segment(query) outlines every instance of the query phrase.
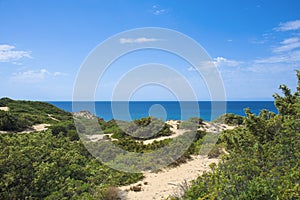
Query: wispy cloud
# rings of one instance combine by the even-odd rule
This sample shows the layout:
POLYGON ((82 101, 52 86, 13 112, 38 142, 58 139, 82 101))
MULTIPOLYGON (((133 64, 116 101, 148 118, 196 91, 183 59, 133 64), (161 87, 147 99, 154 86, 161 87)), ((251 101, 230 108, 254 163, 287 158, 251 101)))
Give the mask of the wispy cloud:
POLYGON ((288 53, 283 54, 275 55, 265 58, 254 60, 254 63, 258 63, 262 64, 263 63, 267 64, 284 63, 296 63, 300 62, 300 50, 295 50, 297 51, 293 51, 287 54, 288 53))
POLYGON ((143 43, 152 42, 160 41, 160 39, 155 38, 151 38, 141 37, 139 38, 120 38, 119 41, 121 44, 139 43, 143 43))
POLYGON ((244 62, 225 58, 223 57, 217 57, 210 61, 204 61, 197 66, 196 65, 197 69, 195 67, 191 66, 187 68, 187 70, 193 72, 191 71, 203 70, 208 70, 213 68, 214 67, 237 67, 241 66, 244 62))
POLYGON ((158 5, 153 5, 152 8, 152 14, 157 15, 161 15, 167 13, 167 9, 162 8, 158 5))
POLYGON ((281 33, 277 32, 282 32, 291 31, 283 34, 288 35, 290 37, 283 38, 281 42, 278 43, 277 41, 273 42, 272 46, 268 47, 271 49, 272 53, 270 56, 253 60, 250 66, 257 66, 257 68, 264 68, 269 69, 271 68, 276 70, 281 71, 277 66, 281 66, 284 68, 290 67, 291 68, 295 68, 295 66, 299 65, 300 59, 300 38, 297 33, 300 29, 300 20, 296 20, 290 21, 284 23, 280 23, 277 27, 274 28, 273 38, 281 37, 281 33))
POLYGON ((218 57, 214 58, 214 63, 218 66, 231 66, 233 67, 241 65, 244 62, 229 59, 222 57, 218 57))
POLYGON ((29 51, 25 51, 15 50, 16 47, 11 45, 6 44, 2 44, 1 46, 0 44, 0 62, 6 62, 19 63, 15 61, 25 57, 28 58, 32 58, 31 56, 31 52, 29 51))
POLYGON ((11 78, 13 81, 25 83, 34 83, 39 82, 43 80, 48 76, 49 77, 53 77, 65 75, 67 74, 60 72, 54 72, 52 73, 50 72, 46 69, 40 69, 38 70, 30 70, 14 73, 13 73, 11 78))
POLYGON ((166 10, 164 9, 158 9, 160 10, 156 10, 152 13, 155 15, 160 15, 166 12, 166 10))
POLYGON ((273 49, 273 52, 278 53, 288 51, 290 51, 300 47, 300 38, 296 37, 292 37, 294 38, 289 38, 284 40, 280 43, 281 45, 273 49))
POLYGON ((289 31, 296 30, 300 29, 300 20, 295 20, 293 21, 289 21, 284 23, 280 23, 278 27, 275 28, 276 31, 289 31))

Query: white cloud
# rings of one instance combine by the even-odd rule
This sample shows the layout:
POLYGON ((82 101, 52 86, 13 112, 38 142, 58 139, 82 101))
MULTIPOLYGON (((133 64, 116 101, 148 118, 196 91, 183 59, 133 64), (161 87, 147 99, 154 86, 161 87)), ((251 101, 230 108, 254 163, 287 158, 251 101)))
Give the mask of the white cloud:
POLYGON ((31 70, 14 73, 11 78, 13 81, 25 83, 34 83, 39 82, 43 80, 48 76, 52 76, 53 77, 65 75, 67 75, 61 72, 56 72, 52 73, 50 72, 46 69, 41 69, 39 70, 31 70))
POLYGON ((260 59, 254 60, 254 63, 265 64, 285 63, 293 63, 291 64, 299 63, 300 61, 300 50, 295 50, 297 51, 293 51, 287 54, 281 54, 273 56, 271 56, 267 58, 260 59))
POLYGON ((287 51, 291 51, 292 50, 300 47, 300 38, 294 37, 293 38, 289 38, 284 40, 280 43, 282 45, 273 49, 273 52, 278 53, 287 51))
POLYGON ((157 15, 161 15, 167 13, 167 9, 162 8, 158 5, 153 5, 152 8, 152 14, 157 15))
POLYGON ((291 38, 289 38, 284 40, 284 41, 281 42, 281 44, 289 44, 297 42, 299 42, 299 38, 295 37, 291 38))
POLYGON ((153 14, 156 15, 160 15, 165 13, 167 11, 164 9, 161 9, 153 11, 153 14))
POLYGON ((5 45, 0 45, 0 51, 8 51, 14 49, 15 47, 10 45, 4 44, 5 45))
POLYGON ((296 30, 300 29, 300 20, 296 20, 294 21, 289 21, 284 23, 280 23, 278 27, 275 28, 276 31, 287 31, 296 30))
POLYGON ((160 41, 160 39, 155 38, 151 38, 141 37, 139 38, 120 38, 119 41, 121 44, 139 43, 153 42, 160 41))
POLYGON ((4 44, 2 45, 0 45, 0 62, 13 62, 20 59, 25 57, 28 58, 32 58, 31 56, 31 52, 27 51, 24 51, 14 50, 15 48, 15 46, 4 44))
POLYGON ((193 71, 202 70, 200 71, 207 70, 215 69, 215 67, 237 67, 241 66, 244 62, 233 60, 222 57, 217 57, 210 61, 204 61, 197 66, 196 65, 197 69, 192 66, 188 67, 187 70, 192 72, 193 71))
POLYGON ((232 60, 222 57, 217 57, 213 59, 215 60, 214 61, 217 66, 230 66, 234 67, 239 65, 243 63, 243 62, 238 61, 234 60, 232 60))

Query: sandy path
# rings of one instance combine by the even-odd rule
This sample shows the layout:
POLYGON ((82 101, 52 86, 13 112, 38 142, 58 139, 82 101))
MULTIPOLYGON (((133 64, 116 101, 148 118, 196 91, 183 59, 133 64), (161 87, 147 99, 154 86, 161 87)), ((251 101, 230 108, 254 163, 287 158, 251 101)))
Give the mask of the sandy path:
POLYGON ((50 114, 48 114, 48 117, 53 120, 56 121, 61 121, 55 118, 50 114))
POLYGON ((182 129, 178 129, 174 131, 173 132, 175 133, 169 136, 164 136, 157 138, 146 140, 143 141, 143 145, 144 143, 145 145, 153 143, 155 141, 159 141, 172 138, 175 138, 181 135, 187 131, 187 130, 182 129))
POLYGON ((205 171, 210 171, 209 165, 212 163, 218 163, 219 160, 215 158, 213 159, 208 159, 207 156, 194 156, 192 160, 179 166, 175 168, 165 169, 157 173, 144 173, 145 178, 141 181, 137 183, 127 186, 120 187, 121 190, 127 192, 127 196, 122 199, 131 200, 158 200, 167 198, 169 195, 178 194, 183 194, 180 186, 184 181, 188 182, 195 179, 205 171), (143 185, 141 187, 142 191, 138 192, 131 191, 129 190, 131 186, 136 186, 139 184, 143 185))
MULTIPOLYGON (((192 180, 194 180, 198 177, 204 172, 210 170, 209 164, 214 163, 218 163, 219 159, 216 158, 210 159, 206 156, 197 156, 192 156, 193 160, 191 160, 175 168, 171 168, 165 169, 157 173, 144 173, 145 178, 143 180, 131 185, 127 186, 119 187, 125 193, 122 200, 141 200, 139 199, 148 200, 158 200, 165 199, 169 196, 174 194, 179 196, 183 194, 182 187, 186 181, 187 184, 192 180), (138 186, 142 188, 140 192, 134 192, 129 189, 134 186, 138 186)), ((202 130, 213 133, 220 133, 221 131, 235 128, 235 126, 231 126, 224 124, 214 123, 208 122, 204 122, 199 130, 202 130)), ((183 134, 186 130, 181 129, 177 129, 177 125, 181 122, 180 121, 170 120, 165 122, 172 126, 170 129, 175 133, 173 135, 149 140, 146 140, 142 143, 147 144, 151 143, 156 140, 157 141, 176 137, 183 134)), ((226 151, 223 153, 227 153, 226 151)))
POLYGON ((155 141, 159 141, 172 138, 175 138, 181 135, 188 130, 181 129, 177 129, 177 125, 181 122, 174 120, 169 120, 165 122, 170 125, 171 125, 170 130, 174 132, 175 133, 169 136, 164 136, 157 138, 146 140, 143 141, 143 145, 144 143, 145 145, 153 143, 155 141))

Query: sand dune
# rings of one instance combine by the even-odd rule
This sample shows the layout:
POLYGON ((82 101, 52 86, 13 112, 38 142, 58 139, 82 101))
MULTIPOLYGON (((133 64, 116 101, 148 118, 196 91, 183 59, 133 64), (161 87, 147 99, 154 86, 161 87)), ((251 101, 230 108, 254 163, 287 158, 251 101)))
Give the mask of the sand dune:
MULTIPOLYGON (((155 200, 166 199, 170 195, 174 195, 181 196, 183 193, 182 187, 184 187, 191 182, 190 181, 195 179, 203 173, 210 170, 209 164, 214 163, 218 163, 219 159, 216 158, 210 159, 206 156, 192 156, 193 159, 175 168, 167 168, 157 173, 149 173, 151 172, 144 173, 145 178, 141 181, 137 183, 127 186, 119 187, 123 191, 123 195, 122 199, 131 200, 155 200), (141 188, 141 191, 136 192, 129 189, 132 187, 141 188)), ((219 133, 224 130, 232 129, 236 126, 231 126, 224 124, 208 122, 204 122, 199 129, 202 130, 213 133, 219 133)), ((148 140, 143 141, 144 144, 149 144, 156 140, 156 141, 163 140, 169 138, 173 138, 178 137, 188 130, 178 129, 177 128, 180 122, 181 121, 172 120, 165 122, 171 125, 171 129, 174 133, 173 135, 154 139, 148 140)))
POLYGON ((131 200, 153 200, 153 199, 157 200, 164 199, 171 195, 177 194, 178 195, 182 195, 181 185, 184 185, 184 181, 185 182, 189 183, 190 181, 195 179, 204 172, 210 170, 209 164, 214 163, 218 163, 220 159, 210 159, 206 156, 197 156, 193 156, 193 160, 187 162, 175 168, 167 168, 157 173, 144 173, 145 178, 141 181, 137 183, 127 186, 120 187, 121 190, 124 191, 122 199, 131 200), (134 186, 141 187, 141 191, 137 192, 131 191, 130 188, 134 186))

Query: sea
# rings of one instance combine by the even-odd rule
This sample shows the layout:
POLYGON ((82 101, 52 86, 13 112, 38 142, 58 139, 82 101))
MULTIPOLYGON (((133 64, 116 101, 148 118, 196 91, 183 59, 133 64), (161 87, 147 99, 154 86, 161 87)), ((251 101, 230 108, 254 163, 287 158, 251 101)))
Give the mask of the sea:
POLYGON ((277 109, 274 105, 274 101, 238 101, 216 102, 207 101, 191 102, 167 101, 131 101, 127 102, 123 101, 114 102, 106 101, 84 102, 60 101, 51 101, 49 102, 57 107, 69 112, 88 111, 100 118, 102 118, 107 121, 113 119, 129 121, 146 117, 151 116, 162 119, 163 121, 170 120, 185 120, 191 117, 199 117, 206 121, 211 121, 225 113, 231 113, 243 116, 245 115, 244 109, 249 108, 252 113, 257 114, 264 109, 277 113, 277 109))

